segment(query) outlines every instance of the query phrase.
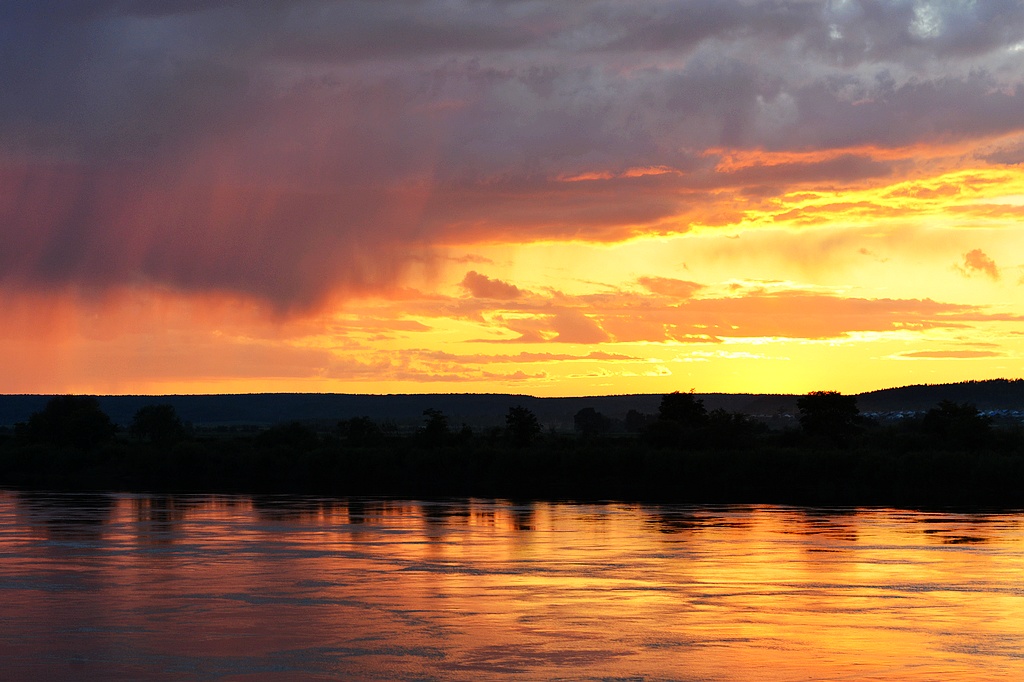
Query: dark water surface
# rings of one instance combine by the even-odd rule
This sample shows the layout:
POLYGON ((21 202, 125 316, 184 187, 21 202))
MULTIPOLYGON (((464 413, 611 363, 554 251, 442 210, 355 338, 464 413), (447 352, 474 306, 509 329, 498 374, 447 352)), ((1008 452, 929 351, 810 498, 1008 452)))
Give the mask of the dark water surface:
POLYGON ((801 680, 1024 680, 1024 515, 809 509, 765 506, 717 507, 545 503, 523 504, 489 500, 422 502, 375 499, 215 496, 77 495, 0 492, 0 678, 5 680, 552 679, 801 680))

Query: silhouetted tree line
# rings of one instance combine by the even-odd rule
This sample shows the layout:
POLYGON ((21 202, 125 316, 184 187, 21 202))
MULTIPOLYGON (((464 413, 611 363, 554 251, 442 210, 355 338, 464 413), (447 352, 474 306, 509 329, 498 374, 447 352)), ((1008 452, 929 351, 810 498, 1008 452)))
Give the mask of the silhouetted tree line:
POLYGON ((345 418, 329 430, 298 422, 283 423, 253 434, 199 435, 182 422, 171 405, 154 404, 139 409, 126 430, 119 431, 92 396, 58 396, 12 431, 0 434, 0 486, 56 488, 191 491, 286 492, 420 496, 458 495, 594 499, 641 499, 698 502, 767 502, 805 504, 971 504, 1019 506, 1024 503, 1024 433, 1019 425, 996 425, 972 404, 944 401, 917 417, 881 424, 860 414, 855 397, 819 390, 798 399, 798 427, 775 431, 747 415, 708 409, 694 392, 663 395, 657 415, 631 412, 619 423, 588 407, 574 417, 575 434, 546 432, 532 411, 519 405, 508 410, 503 426, 474 431, 465 425, 455 428, 440 410, 425 409, 421 426, 413 433, 401 434, 394 425, 362 417, 345 418))

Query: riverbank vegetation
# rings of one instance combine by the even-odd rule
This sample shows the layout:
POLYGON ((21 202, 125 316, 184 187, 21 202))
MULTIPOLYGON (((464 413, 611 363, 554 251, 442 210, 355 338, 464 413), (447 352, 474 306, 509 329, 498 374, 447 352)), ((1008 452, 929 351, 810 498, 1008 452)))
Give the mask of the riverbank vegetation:
POLYGON ((574 433, 546 432, 528 408, 509 408, 504 427, 478 430, 452 425, 442 411, 427 409, 420 429, 406 434, 365 417, 346 418, 327 430, 298 422, 285 423, 258 432, 204 433, 186 427, 168 404, 142 407, 127 429, 117 429, 93 397, 57 396, 26 422, 0 434, 0 487, 84 490, 285 493, 422 497, 455 496, 567 499, 604 499, 714 503, 771 503, 821 505, 972 505, 1024 508, 1024 433, 1019 423, 996 424, 970 404, 944 401, 924 413, 880 424, 859 414, 855 397, 823 390, 799 399, 799 427, 777 431, 743 414, 707 409, 694 394, 673 393, 663 397, 657 415, 627 414, 625 432, 612 432, 608 419, 591 408, 577 413, 574 433))

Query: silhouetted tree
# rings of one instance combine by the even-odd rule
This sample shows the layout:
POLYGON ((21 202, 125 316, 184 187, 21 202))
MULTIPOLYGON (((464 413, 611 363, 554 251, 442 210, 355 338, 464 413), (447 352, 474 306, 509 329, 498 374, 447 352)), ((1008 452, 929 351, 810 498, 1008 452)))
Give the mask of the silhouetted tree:
POLYGON ((320 443, 319 437, 313 429, 299 422, 290 422, 288 423, 275 425, 260 433, 256 438, 256 442, 259 447, 266 449, 286 449, 298 452, 307 452, 317 447, 320 443))
POLYGON ((802 428, 807 435, 817 438, 825 439, 839 445, 844 444, 860 431, 861 419, 856 403, 856 396, 843 395, 836 391, 816 391, 803 396, 796 401, 800 413, 799 420, 802 428))
POLYGON ((384 432, 380 426, 368 417, 364 416, 340 421, 338 425, 339 434, 347 445, 353 447, 363 447, 380 443, 384 438, 384 432))
POLYGON ((574 417, 574 429, 586 437, 590 437, 605 433, 611 428, 611 420, 607 417, 593 408, 587 407, 578 411, 574 417))
POLYGON ((91 396, 63 395, 50 399, 43 410, 32 415, 27 424, 25 431, 30 440, 61 446, 70 446, 86 450, 111 440, 115 434, 116 427, 100 407, 98 399, 91 396))
POLYGON ((465 423, 464 422, 454 439, 458 444, 463 445, 470 443, 474 437, 474 432, 471 426, 465 423))
POLYGON ((688 393, 682 393, 676 391, 663 397, 659 407, 659 413, 658 418, 663 421, 676 423, 686 428, 697 428, 707 423, 707 412, 701 399, 697 398, 692 390, 688 393))
POLYGON ((186 434, 184 425, 178 416, 174 407, 168 404, 146 405, 136 412, 129 427, 129 432, 134 439, 146 440, 158 445, 171 445, 183 439, 186 434))
POLYGON ((688 393, 674 392, 663 396, 659 408, 658 418, 647 427, 647 438, 659 447, 673 447, 692 446, 701 444, 703 434, 700 431, 707 425, 708 416, 702 400, 696 397, 692 390, 688 393))
POLYGON ((422 413, 426 419, 423 426, 418 433, 421 441, 428 446, 432 447, 449 443, 451 439, 451 434, 447 417, 439 410, 432 408, 428 408, 422 413))
POLYGON ((531 443, 541 432, 541 427, 534 413, 528 409, 520 406, 509 407, 506 417, 506 432, 511 442, 517 446, 525 446, 531 443))
POLYGON ((653 420, 653 416, 648 414, 642 413, 634 409, 630 409, 625 416, 624 427, 627 432, 632 433, 642 433, 649 425, 653 420))
POLYGON ((753 419, 746 414, 730 412, 720 408, 708 412, 706 433, 707 441, 714 446, 723 447, 736 447, 748 444, 768 430, 764 424, 753 419))
POLYGON ((975 405, 968 403, 958 403, 944 399, 938 406, 929 410, 925 415, 921 423, 922 430, 950 445, 969 448, 978 447, 987 442, 991 434, 991 419, 981 414, 975 405))

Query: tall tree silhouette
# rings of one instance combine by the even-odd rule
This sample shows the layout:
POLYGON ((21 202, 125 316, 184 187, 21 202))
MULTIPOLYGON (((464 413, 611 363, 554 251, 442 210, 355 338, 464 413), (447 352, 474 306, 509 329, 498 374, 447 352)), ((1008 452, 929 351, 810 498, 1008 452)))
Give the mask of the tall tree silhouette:
POLYGON ((168 404, 146 405, 136 412, 129 427, 129 432, 132 437, 142 440, 147 440, 158 445, 171 445, 183 439, 186 434, 185 428, 174 407, 168 404))
POLYGON ((675 392, 663 396, 659 408, 659 420, 676 423, 683 427, 695 428, 705 425, 707 421, 707 412, 702 400, 696 397, 693 391, 687 393, 675 392))
POLYGON ((814 391, 798 399, 797 404, 800 413, 799 420, 802 428, 809 436, 826 440, 838 445, 844 444, 861 430, 861 418, 856 402, 856 396, 844 395, 836 391, 814 391))
POLYGON ((384 438, 384 433, 381 427, 368 416, 362 416, 340 421, 338 425, 339 434, 347 445, 354 447, 362 447, 379 444, 384 438))
POLYGON ((511 442, 517 446, 525 446, 531 443, 541 432, 541 426, 533 412, 526 408, 519 406, 509 408, 506 418, 506 432, 511 442))
POLYGON ((432 447, 448 444, 452 440, 452 436, 449 426, 447 417, 439 410, 432 408, 428 408, 424 410, 423 415, 426 418, 423 427, 419 430, 418 434, 422 442, 426 445, 432 447))
POLYGON ((30 440, 48 443, 59 446, 69 446, 84 450, 90 449, 112 439, 116 431, 116 427, 100 407, 98 399, 92 396, 63 395, 50 399, 43 410, 32 415, 28 422, 26 430, 30 440))
POLYGON ((976 448, 986 443, 991 435, 991 419, 981 414, 975 405, 968 403, 958 403, 948 400, 942 400, 938 406, 929 410, 922 420, 921 426, 926 433, 939 439, 942 444, 968 448, 976 448))
POLYGON ((590 437, 605 433, 611 428, 611 420, 603 414, 590 407, 579 410, 574 416, 574 429, 585 437, 590 437))

